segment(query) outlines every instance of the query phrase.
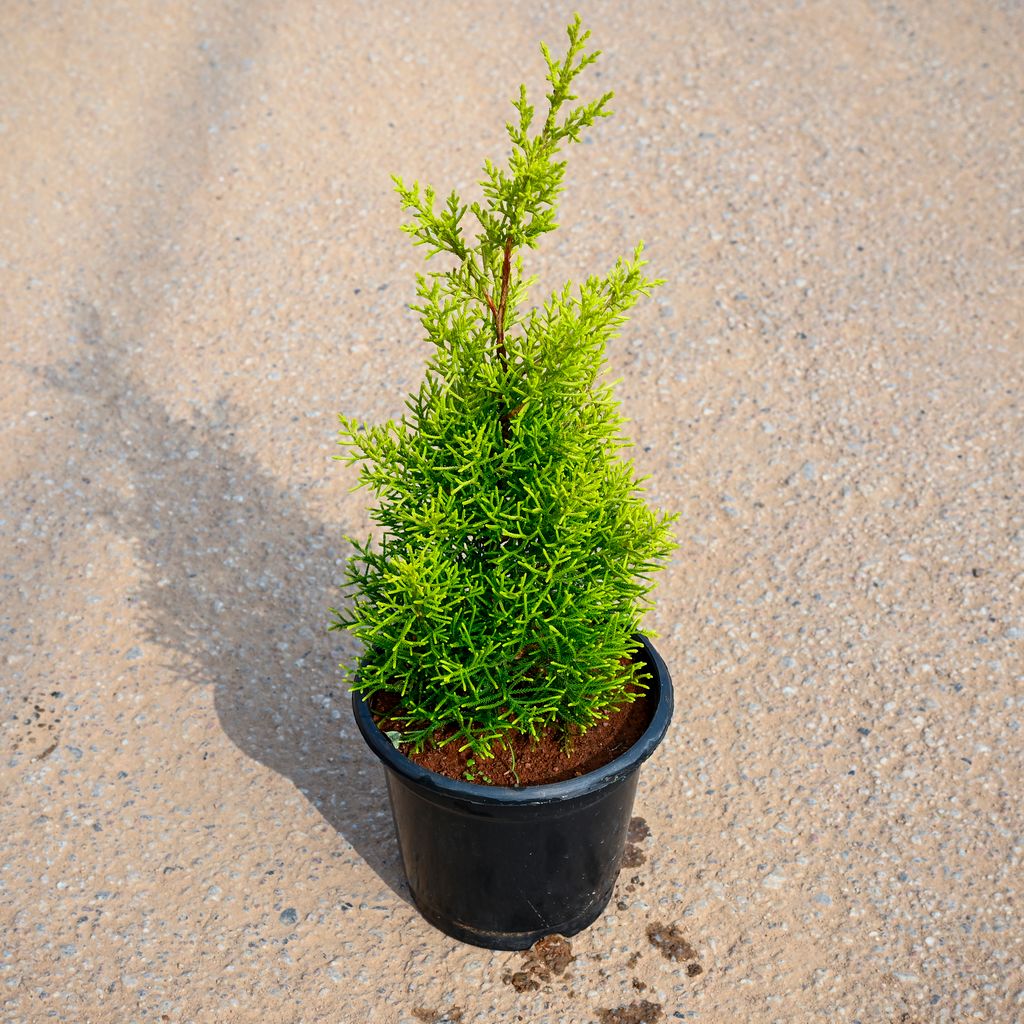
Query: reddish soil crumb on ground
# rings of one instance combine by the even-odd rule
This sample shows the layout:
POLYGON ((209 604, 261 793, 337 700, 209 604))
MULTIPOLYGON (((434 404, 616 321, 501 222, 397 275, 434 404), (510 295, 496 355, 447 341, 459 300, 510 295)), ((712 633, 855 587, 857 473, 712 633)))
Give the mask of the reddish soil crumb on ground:
MULTIPOLYGON (((547 728, 536 743, 521 735, 509 740, 509 746, 496 746, 493 757, 487 759, 475 758, 470 751, 459 751, 456 743, 415 753, 406 745, 400 745, 398 750, 418 765, 451 778, 487 785, 514 787, 546 784, 581 776, 610 762, 634 745, 649 725, 653 710, 652 702, 645 693, 573 739, 567 755, 564 749, 563 734, 554 728, 547 728)), ((386 717, 395 701, 388 707, 382 694, 370 702, 378 727, 384 732, 402 732, 404 726, 386 717)))
POLYGON ((539 940, 528 953, 528 957, 532 957, 547 970, 557 975, 561 975, 575 959, 570 942, 562 936, 552 935, 539 940))
POLYGON ((540 940, 523 954, 524 958, 523 968, 519 971, 503 973, 502 980, 520 992, 539 989, 542 983, 551 981, 555 976, 561 976, 575 959, 570 942, 561 935, 551 935, 540 940))
POLYGON ((506 984, 510 984, 519 993, 534 990, 540 989, 540 982, 526 971, 519 971, 514 973, 508 972, 503 975, 503 980, 506 984))
POLYGON ((653 923, 648 926, 647 936, 652 945, 660 951, 665 958, 678 962, 685 961, 694 961, 699 959, 697 952, 691 944, 684 938, 675 925, 669 926, 658 923, 653 923))
POLYGON ((633 1003, 628 1006, 611 1009, 602 1009, 597 1011, 599 1024, 655 1024, 665 1018, 662 1005, 644 1000, 637 1003, 633 1003))

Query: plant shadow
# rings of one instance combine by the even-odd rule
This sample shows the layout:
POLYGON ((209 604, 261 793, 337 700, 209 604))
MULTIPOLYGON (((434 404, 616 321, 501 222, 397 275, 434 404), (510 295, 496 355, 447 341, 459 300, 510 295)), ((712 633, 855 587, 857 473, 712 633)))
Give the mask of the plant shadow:
MULTIPOLYGON (((89 303, 77 302, 72 314, 77 357, 45 372, 47 384, 65 396, 95 477, 107 481, 101 504, 103 515, 117 533, 132 541, 144 578, 136 599, 144 612, 146 639, 170 654, 169 670, 188 683, 212 687, 217 715, 226 734, 243 753, 291 781, 400 899, 410 901, 395 842, 382 771, 357 732, 336 661, 356 654, 352 641, 328 642, 328 606, 338 604, 336 570, 345 553, 341 527, 312 519, 303 506, 235 442, 237 418, 226 401, 186 419, 175 418, 125 366, 125 355, 106 337, 98 311, 89 303)), ((78 462, 74 472, 89 472, 78 462)))

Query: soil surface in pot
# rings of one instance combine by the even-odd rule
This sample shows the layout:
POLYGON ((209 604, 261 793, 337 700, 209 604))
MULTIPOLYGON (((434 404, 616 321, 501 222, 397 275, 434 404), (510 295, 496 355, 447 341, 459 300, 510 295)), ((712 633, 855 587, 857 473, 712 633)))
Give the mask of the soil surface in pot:
MULTIPOLYGON (((637 742, 651 721, 655 705, 646 692, 580 735, 574 735, 566 753, 564 732, 551 728, 546 729, 536 742, 521 734, 510 740, 507 746, 495 745, 493 758, 483 759, 469 751, 459 751, 456 742, 414 753, 409 745, 400 746, 399 751, 420 766, 454 779, 488 785, 515 787, 547 784, 577 777, 598 769, 622 754, 637 742)), ((378 694, 369 704, 377 725, 383 732, 400 731, 408 727, 389 719, 388 714, 396 700, 378 694)))

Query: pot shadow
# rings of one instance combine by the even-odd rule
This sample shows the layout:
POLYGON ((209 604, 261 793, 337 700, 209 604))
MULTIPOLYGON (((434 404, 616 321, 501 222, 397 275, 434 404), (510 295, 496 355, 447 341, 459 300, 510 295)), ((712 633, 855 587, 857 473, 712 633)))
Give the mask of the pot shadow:
POLYGON ((68 471, 106 482, 97 506, 115 531, 132 542, 144 579, 134 599, 144 611, 145 639, 172 655, 167 668, 185 682, 212 687, 216 712, 226 734, 242 752, 291 781, 397 896, 411 903, 397 851, 382 772, 357 732, 336 662, 355 657, 355 645, 347 636, 334 643, 327 641, 328 606, 338 604, 336 565, 345 556, 342 528, 317 521, 235 442, 237 416, 226 401, 186 419, 174 418, 125 366, 126 355, 106 339, 99 314, 91 304, 78 302, 72 316, 79 358, 45 372, 46 383, 70 399, 69 421, 75 423, 91 465, 76 462, 68 471))

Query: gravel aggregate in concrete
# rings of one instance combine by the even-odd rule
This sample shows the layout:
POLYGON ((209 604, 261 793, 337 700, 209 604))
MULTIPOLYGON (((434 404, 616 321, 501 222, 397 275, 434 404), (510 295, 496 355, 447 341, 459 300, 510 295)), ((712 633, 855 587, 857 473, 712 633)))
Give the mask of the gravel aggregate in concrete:
POLYGON ((589 3, 582 13, 604 55, 593 87, 615 89, 614 115, 570 153, 562 226, 532 263, 543 289, 602 270, 641 237, 662 289, 639 307, 608 354, 651 500, 680 511, 679 546, 649 621, 677 684, 677 716, 664 746, 644 769, 635 813, 649 825, 605 915, 573 941, 569 969, 522 992, 508 982, 525 958, 461 945, 428 927, 408 903, 379 769, 359 742, 337 666, 358 652, 325 627, 349 542, 370 526, 353 471, 331 462, 337 411, 375 421, 398 415, 426 360, 409 305, 421 257, 407 245, 390 173, 472 193, 482 158, 503 155, 502 125, 519 81, 541 94, 539 39, 557 44, 570 12, 554 5, 365 3, 35 4, 14 0, 0 32, 0 317, 4 337, 0 397, 0 782, 4 793, 0 855, 0 1017, 6 1022, 379 1022, 383 1024, 592 1024, 646 1014, 666 1022, 953 1024, 1024 1021, 1020 903, 1024 600, 1021 229, 1024 15, 1015 3, 589 3), (647 937, 652 925, 686 938, 697 959, 673 959, 647 937))

